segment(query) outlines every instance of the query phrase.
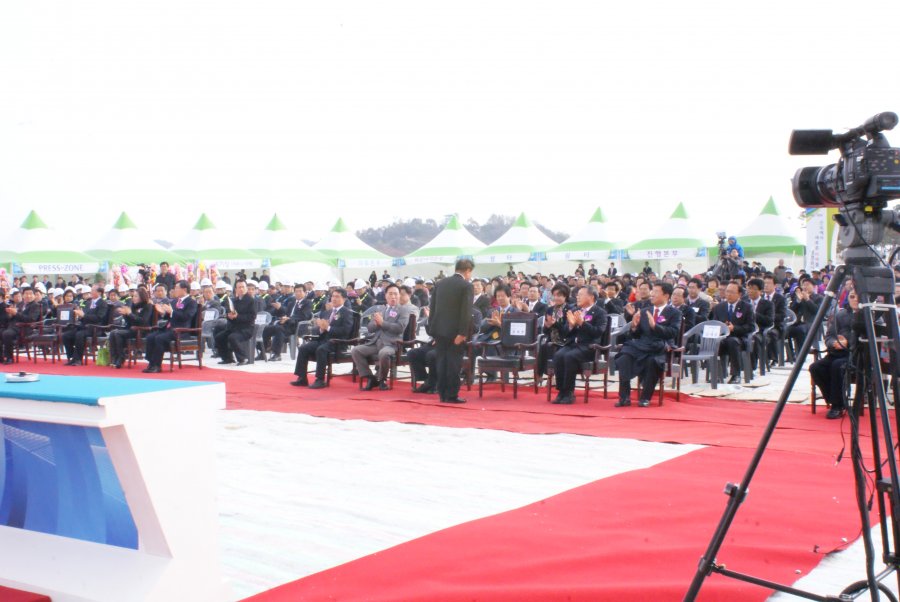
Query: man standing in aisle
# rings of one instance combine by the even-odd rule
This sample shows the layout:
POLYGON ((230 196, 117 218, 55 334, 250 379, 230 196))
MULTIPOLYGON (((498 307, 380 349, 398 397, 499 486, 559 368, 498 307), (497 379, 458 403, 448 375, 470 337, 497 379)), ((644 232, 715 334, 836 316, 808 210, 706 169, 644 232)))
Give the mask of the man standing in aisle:
POLYGON ((435 339, 436 355, 437 389, 441 403, 465 403, 464 399, 459 399, 460 373, 465 343, 470 332, 471 314, 473 299, 473 288, 469 281, 474 269, 473 261, 466 259, 459 259, 456 264, 454 276, 443 279, 436 285, 430 299, 429 308, 428 333, 435 339))

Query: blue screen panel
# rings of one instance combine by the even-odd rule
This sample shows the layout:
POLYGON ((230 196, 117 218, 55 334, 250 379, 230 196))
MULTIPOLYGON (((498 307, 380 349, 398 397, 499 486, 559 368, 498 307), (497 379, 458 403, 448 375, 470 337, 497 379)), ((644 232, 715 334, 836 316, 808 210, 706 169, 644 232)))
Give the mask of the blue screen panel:
POLYGON ((102 436, 97 428, 9 419, 1 419, 0 427, 0 525, 20 528, 133 549, 138 549, 138 536, 135 524, 102 436))

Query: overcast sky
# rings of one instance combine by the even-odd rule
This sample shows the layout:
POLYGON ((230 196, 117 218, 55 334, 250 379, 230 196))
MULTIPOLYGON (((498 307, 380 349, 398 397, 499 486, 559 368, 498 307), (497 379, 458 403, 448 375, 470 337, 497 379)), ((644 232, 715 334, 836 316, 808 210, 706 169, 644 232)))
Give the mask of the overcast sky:
MULTIPOLYGON (((76 228, 87 244, 109 228, 123 209, 155 236, 177 241, 205 210, 221 229, 248 228, 255 236, 276 210, 300 237, 316 239, 342 215, 354 230, 404 217, 440 218, 450 212, 481 220, 493 213, 527 214, 554 229, 573 233, 601 205, 627 242, 656 227, 681 200, 713 245, 715 229, 735 232, 756 215, 771 194, 783 213, 797 214, 789 183, 796 167, 835 162, 836 156, 791 158, 786 151, 791 128, 849 128, 880 111, 900 111, 899 1, 659 2, 405 2, 187 1, 171 2, 0 2, 0 196, 5 228, 16 225, 34 208, 55 228, 76 228)), ((900 147, 900 131, 888 138, 900 147)))

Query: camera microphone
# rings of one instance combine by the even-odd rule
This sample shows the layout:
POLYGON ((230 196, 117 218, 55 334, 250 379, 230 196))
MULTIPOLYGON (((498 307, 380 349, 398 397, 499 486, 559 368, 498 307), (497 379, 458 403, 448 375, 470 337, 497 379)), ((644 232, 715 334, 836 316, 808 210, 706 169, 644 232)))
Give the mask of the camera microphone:
POLYGON ((826 155, 833 149, 837 147, 832 130, 793 130, 790 138, 789 147, 789 154, 794 155, 826 155))

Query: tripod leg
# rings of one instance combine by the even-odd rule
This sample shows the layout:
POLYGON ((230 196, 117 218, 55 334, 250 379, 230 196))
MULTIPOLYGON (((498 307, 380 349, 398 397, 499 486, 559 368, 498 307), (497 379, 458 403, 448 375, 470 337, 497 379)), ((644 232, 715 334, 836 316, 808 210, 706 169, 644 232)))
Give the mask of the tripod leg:
POLYGON ((786 383, 740 485, 729 484, 725 488, 729 498, 726 508, 706 551, 702 557, 697 571, 684 598, 684 602, 691 602, 695 600, 706 577, 711 572, 717 570, 716 557, 739 507, 743 500, 768 444, 773 434, 810 349, 823 323, 824 319, 847 275, 847 268, 842 265, 836 269, 822 302, 799 351, 786 383))

